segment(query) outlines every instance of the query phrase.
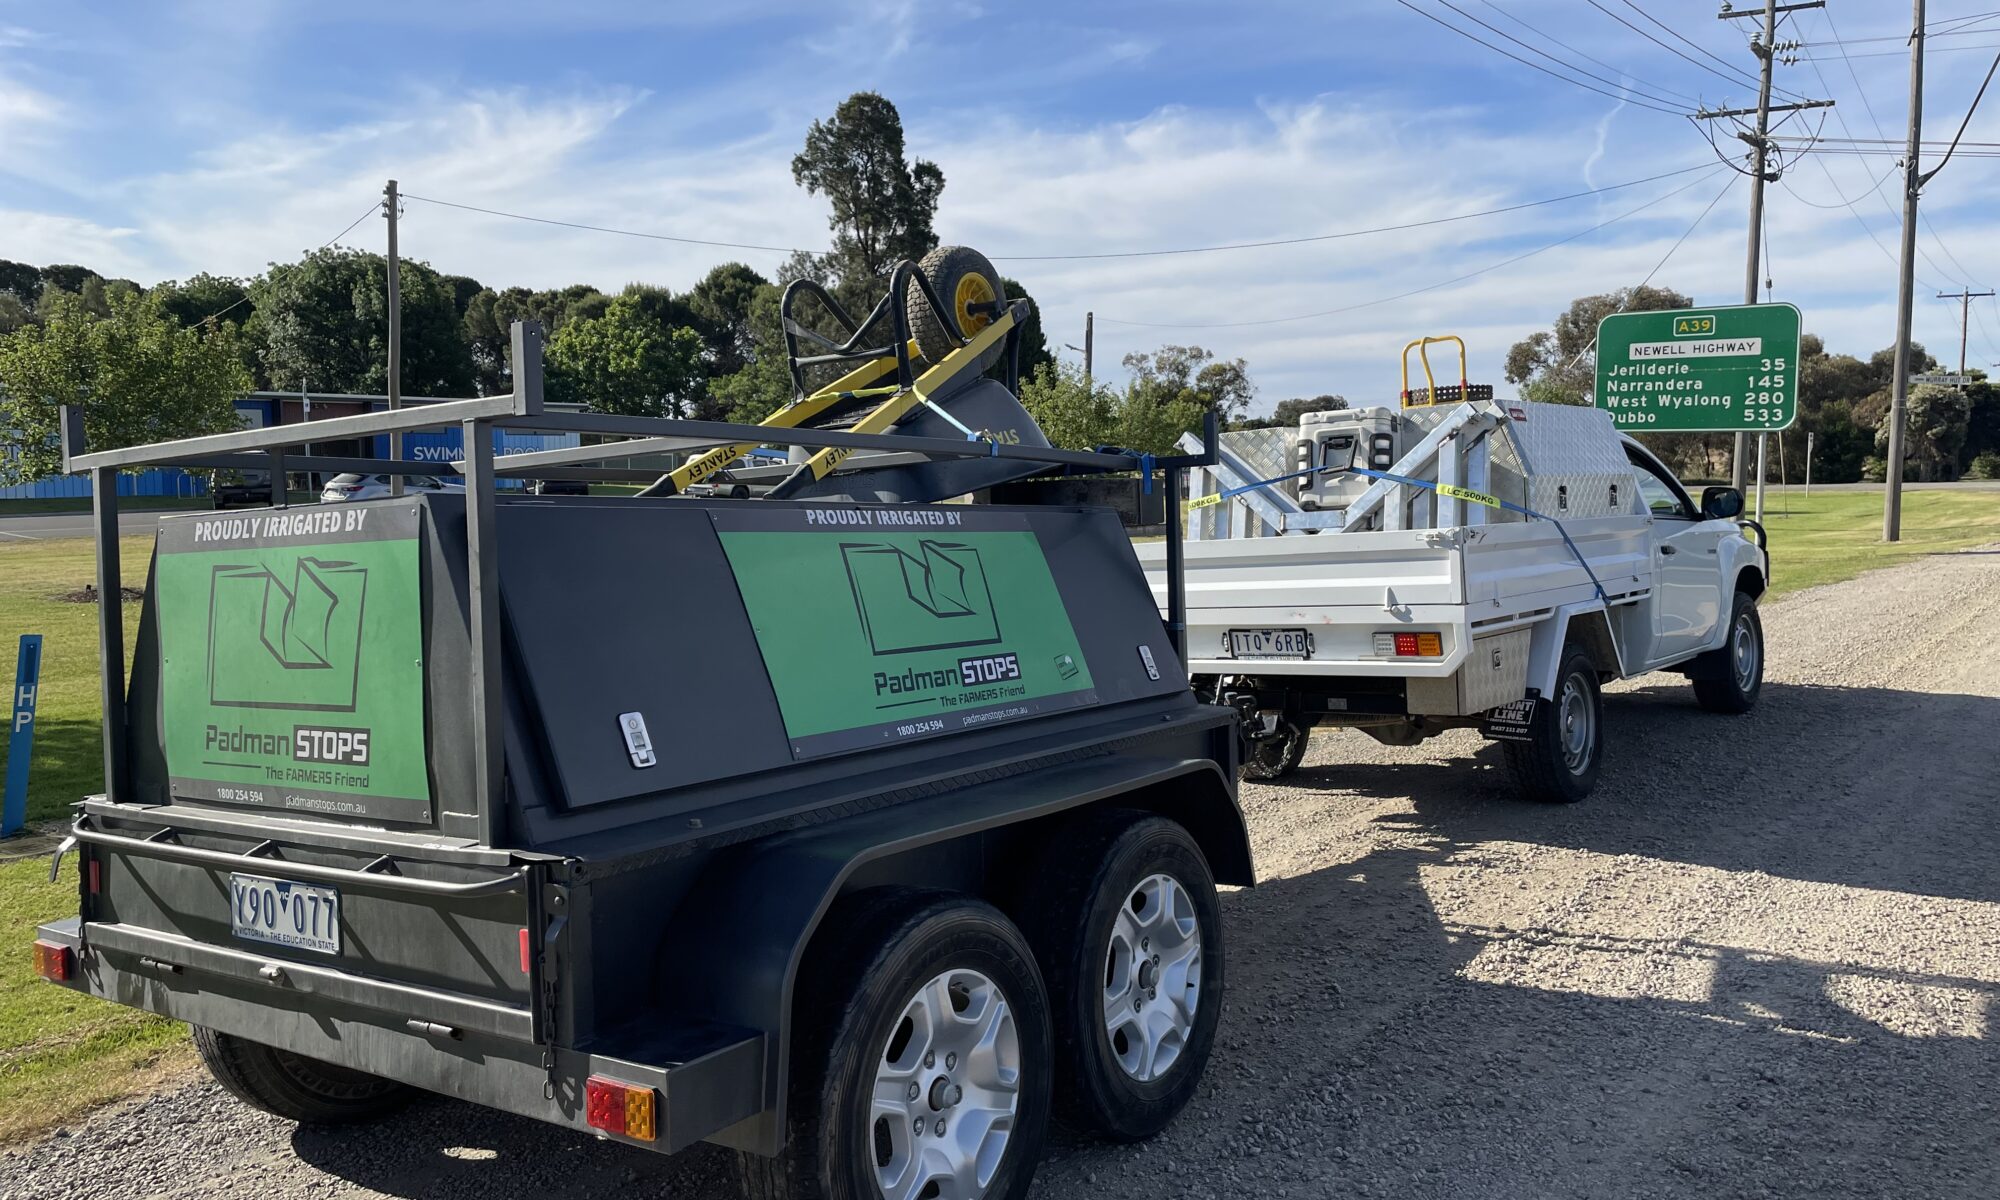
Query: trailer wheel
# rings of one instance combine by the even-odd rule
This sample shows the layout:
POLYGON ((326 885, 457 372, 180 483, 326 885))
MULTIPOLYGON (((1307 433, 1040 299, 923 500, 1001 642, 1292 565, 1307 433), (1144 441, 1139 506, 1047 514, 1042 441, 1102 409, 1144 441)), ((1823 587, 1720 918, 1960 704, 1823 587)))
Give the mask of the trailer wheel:
POLYGON ((1573 643, 1565 645, 1554 695, 1538 705, 1527 742, 1504 742, 1506 758, 1521 792, 1526 798, 1547 803, 1576 803, 1590 794, 1600 771, 1603 747, 1601 694, 1595 664, 1582 648, 1573 643))
POLYGON ((1281 720, 1272 735, 1248 742, 1240 770, 1242 778, 1257 780, 1274 780, 1289 774, 1300 765, 1308 747, 1309 730, 1291 721, 1281 720))
MULTIPOLYGON (((969 339, 990 325, 995 318, 990 313, 972 311, 973 306, 1007 301, 1001 276, 984 255, 968 246, 940 246, 925 255, 918 267, 951 317, 951 324, 941 324, 923 294, 914 288, 906 295, 906 313, 912 334, 923 357, 934 365, 961 347, 961 339, 969 339)), ((998 340, 978 357, 977 371, 983 372, 997 362, 1005 348, 1005 338, 998 340)))
POLYGON ((745 1192, 756 1200, 953 1198, 1015 1200, 1026 1192, 1041 1156, 1049 1108, 1051 1049, 1047 1002, 1032 951, 1018 929, 992 906, 968 897, 890 887, 860 893, 836 905, 800 972, 787 1149, 777 1159, 741 1154, 745 1192))
POLYGON ((407 1085, 319 1061, 195 1025, 192 1040, 204 1064, 220 1085, 241 1101, 276 1116, 307 1124, 348 1124, 372 1120, 404 1106, 414 1093, 407 1085))
POLYGON ((1204 856, 1184 827, 1168 819, 1127 810, 1099 810, 1061 831, 1023 906, 1023 926, 1037 950, 1048 988, 1056 1038, 1056 1113, 1067 1125, 1122 1141, 1138 1141, 1162 1130, 1192 1097, 1212 1050, 1223 990, 1222 936, 1215 887, 1204 856))
POLYGON ((1711 652, 1714 677, 1693 679, 1693 687, 1697 700, 1703 708, 1713 712, 1732 714, 1746 713, 1754 706, 1761 690, 1764 661, 1764 641, 1755 599, 1739 590, 1734 595, 1729 636, 1722 649, 1711 652))

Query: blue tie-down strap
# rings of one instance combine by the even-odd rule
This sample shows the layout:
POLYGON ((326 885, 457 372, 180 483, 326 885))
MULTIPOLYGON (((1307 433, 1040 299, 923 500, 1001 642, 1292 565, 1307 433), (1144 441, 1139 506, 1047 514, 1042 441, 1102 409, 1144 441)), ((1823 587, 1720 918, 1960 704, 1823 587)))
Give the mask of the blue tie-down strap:
POLYGON ((1149 496, 1153 495, 1153 480, 1155 457, 1152 453, 1141 453, 1140 458, 1140 465, 1142 473, 1142 495, 1149 496))
POLYGON ((1444 485, 1412 477, 1357 467, 1316 467, 1298 471, 1224 490, 1189 501, 1190 511, 1214 505, 1240 494, 1300 477, 1323 473, 1334 474, 1346 471, 1369 478, 1431 490, 1445 496, 1485 506, 1516 512, 1535 519, 1545 520, 1554 525, 1565 544, 1592 583, 1599 600, 1608 604, 1608 596, 1586 560, 1560 521, 1520 505, 1455 485, 1444 485))
POLYGON ((1462 487, 1434 483, 1430 481, 1357 467, 1349 467, 1349 471, 1362 476, 1432 490, 1444 496, 1490 507, 1516 512, 1532 518, 1547 521, 1553 525, 1574 557, 1592 583, 1599 600, 1608 604, 1608 596, 1586 560, 1560 521, 1532 509, 1462 487))

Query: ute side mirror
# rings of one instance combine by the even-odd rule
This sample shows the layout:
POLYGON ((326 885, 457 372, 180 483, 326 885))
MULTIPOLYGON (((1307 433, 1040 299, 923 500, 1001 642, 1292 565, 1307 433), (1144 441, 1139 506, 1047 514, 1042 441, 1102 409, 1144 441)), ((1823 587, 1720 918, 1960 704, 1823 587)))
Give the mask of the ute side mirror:
POLYGON ((1701 512, 1705 519, 1733 519, 1744 511, 1744 498, 1742 492, 1732 487, 1722 486, 1711 486, 1704 489, 1701 502, 1701 512))

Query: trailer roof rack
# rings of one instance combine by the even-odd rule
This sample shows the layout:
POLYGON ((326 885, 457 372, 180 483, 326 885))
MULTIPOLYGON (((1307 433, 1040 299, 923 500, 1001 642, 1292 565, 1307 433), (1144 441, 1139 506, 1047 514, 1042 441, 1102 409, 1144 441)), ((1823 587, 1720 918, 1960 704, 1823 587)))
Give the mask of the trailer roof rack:
MULTIPOLYGON (((488 823, 501 812, 500 657, 494 482, 501 477, 655 481, 659 471, 590 464, 665 451, 729 449, 723 464, 760 445, 790 445, 846 456, 857 450, 935 459, 986 457, 1027 461, 1080 474, 1162 471, 1168 519, 1170 639, 1184 657, 1185 597, 1180 581, 1182 525, 1179 519, 1182 469, 1214 463, 1218 433, 1213 413, 1208 415, 1200 452, 1156 458, 1132 452, 1078 451, 977 439, 953 440, 834 429, 548 411, 543 403, 542 330, 532 321, 512 324, 513 391, 509 394, 471 399, 404 398, 409 407, 98 451, 85 446, 83 407, 60 407, 64 472, 92 475, 97 594, 117 596, 121 585, 117 473, 152 465, 268 471, 274 507, 287 507, 286 471, 351 472, 406 476, 436 474, 438 464, 389 458, 290 454, 296 446, 414 430, 459 427, 463 434, 468 587, 476 787, 488 823), (497 464, 491 435, 496 428, 568 432, 606 437, 601 444, 507 456, 497 464)), ((125 658, 122 605, 98 605, 106 794, 113 803, 132 797, 126 773, 125 658)), ((894 348, 899 414, 922 402, 909 357, 907 317, 892 318, 905 344, 894 348)), ((990 346, 986 333, 1013 338, 1020 317, 1010 309, 947 360, 990 346)), ((880 311, 855 330, 854 343, 875 323, 880 311)), ((914 263, 905 266, 935 304, 914 263)), ((851 344, 836 353, 859 357, 851 344)))

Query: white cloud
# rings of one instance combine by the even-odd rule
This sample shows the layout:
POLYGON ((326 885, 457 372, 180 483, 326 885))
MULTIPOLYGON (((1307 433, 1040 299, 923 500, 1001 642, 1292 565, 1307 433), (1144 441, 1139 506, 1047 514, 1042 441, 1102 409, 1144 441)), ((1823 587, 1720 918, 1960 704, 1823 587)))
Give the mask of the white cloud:
MULTIPOLYGON (((177 169, 93 180, 74 210, 6 213, 10 258, 80 262, 147 281, 204 271, 246 275, 322 242, 367 210, 391 176, 411 194, 577 223, 720 241, 824 247, 826 206, 794 185, 788 166, 806 122, 792 107, 764 111, 759 132, 714 144, 708 95, 575 86, 565 89, 408 89, 384 109, 307 130, 278 113, 236 112, 229 138, 195 149, 177 169)), ((1706 147, 1649 115, 1590 99, 1534 125, 1512 125, 1461 100, 1348 92, 1302 101, 1272 100, 1251 111, 1165 106, 1133 119, 1088 121, 1020 115, 1016 107, 906 108, 911 153, 939 161, 947 177, 939 232, 995 254, 1079 254, 1292 237, 1444 217, 1652 175, 1705 161, 1706 147)), ((1580 231, 1698 178, 1690 175, 1558 205, 1389 234, 1226 253, 1056 262, 1002 261, 1042 303, 1052 343, 1079 341, 1084 311, 1096 311, 1100 374, 1114 374, 1121 354, 1177 341, 1248 359, 1265 406, 1287 396, 1337 390, 1360 402, 1394 397, 1397 348, 1419 333, 1459 332, 1473 345, 1475 379, 1497 383, 1508 344, 1547 324, 1575 296, 1639 282, 1694 220, 1727 178, 1720 174, 1600 233, 1452 286, 1332 317, 1235 329, 1153 328, 1118 323, 1225 324, 1347 307, 1436 283, 1580 231)), ((498 286, 649 281, 685 288, 718 261, 741 259, 768 271, 783 254, 706 248, 507 220, 410 201, 403 226, 404 253, 498 286)), ((1844 209, 1810 209, 1773 188, 1771 229, 1780 296, 1797 300, 1832 347, 1866 355, 1892 338, 1893 269, 1844 209)), ((1744 185, 1739 182, 1655 280, 1715 304, 1741 295, 1744 185)), ((1997 268, 1996 215, 1972 202, 1996 173, 1973 159, 1953 165, 1934 207, 1969 269, 1997 268)), ((0 134, 54 127, 64 114, 46 94, 0 78, 0 134)), ((1956 314, 1919 303, 1919 335, 1940 352, 1956 339, 1956 314)), ((1834 160, 1842 189, 1856 197, 1881 168, 1874 160, 1834 160)), ((1825 178, 1810 168, 1793 181, 1803 194, 1830 204, 1825 178)), ((1893 249, 1891 218, 1872 198, 1860 209, 1893 249)), ((346 241, 379 248, 382 226, 370 216, 346 241)), ((714 89, 716 105, 758 90, 734 84, 714 89)), ((1152 43, 1126 41, 1128 62, 1156 54, 1152 43)), ((889 32, 912 29, 885 4, 889 32)), ((1065 59, 1035 69, 1066 72, 1065 59)))

